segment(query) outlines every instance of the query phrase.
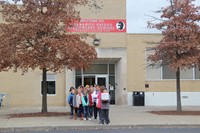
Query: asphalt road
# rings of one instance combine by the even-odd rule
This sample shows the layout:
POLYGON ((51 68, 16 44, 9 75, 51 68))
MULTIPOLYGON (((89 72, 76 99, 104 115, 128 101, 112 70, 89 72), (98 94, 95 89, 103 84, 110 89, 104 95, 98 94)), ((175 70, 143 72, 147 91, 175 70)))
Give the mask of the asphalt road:
MULTIPOLYGON (((61 131, 52 131, 36 132, 20 132, 21 133, 200 133, 200 128, 134 128, 132 129, 113 129, 97 130, 77 130, 61 131)), ((18 132, 16 132, 16 133, 20 133, 18 132)))

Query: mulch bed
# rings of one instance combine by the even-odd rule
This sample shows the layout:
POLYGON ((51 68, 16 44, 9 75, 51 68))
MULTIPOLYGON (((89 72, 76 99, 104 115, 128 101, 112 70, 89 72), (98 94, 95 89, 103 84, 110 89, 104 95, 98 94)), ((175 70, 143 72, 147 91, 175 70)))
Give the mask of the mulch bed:
POLYGON ((175 111, 150 111, 150 113, 158 115, 178 115, 191 116, 200 116, 200 111, 183 111, 179 112, 175 111))
POLYGON ((31 117, 57 117, 64 116, 68 116, 71 114, 68 112, 49 112, 45 113, 38 112, 34 113, 27 113, 15 114, 11 114, 9 115, 11 119, 12 118, 16 118, 31 117))

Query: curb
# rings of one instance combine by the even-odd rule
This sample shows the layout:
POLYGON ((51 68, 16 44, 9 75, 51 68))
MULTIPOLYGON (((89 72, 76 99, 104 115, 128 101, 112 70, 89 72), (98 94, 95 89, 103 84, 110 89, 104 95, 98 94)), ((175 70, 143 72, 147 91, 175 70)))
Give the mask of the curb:
POLYGON ((148 124, 146 125, 105 125, 85 126, 55 126, 37 127, 18 127, 4 128, 0 128, 0 133, 13 132, 19 132, 36 131, 61 131, 78 130, 99 130, 104 129, 106 130, 111 129, 126 129, 143 128, 199 128, 200 126, 200 124, 191 124, 193 125, 187 124, 169 124, 163 125, 165 124, 159 125, 154 125, 148 124))

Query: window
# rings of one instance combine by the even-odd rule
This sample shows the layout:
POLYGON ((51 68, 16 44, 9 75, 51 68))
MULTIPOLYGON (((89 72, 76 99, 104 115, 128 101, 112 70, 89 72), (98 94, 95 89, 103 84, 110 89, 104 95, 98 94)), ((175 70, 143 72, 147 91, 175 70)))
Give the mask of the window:
POLYGON ((199 68, 195 67, 195 79, 200 79, 200 72, 199 68))
POLYGON ((146 78, 149 79, 155 79, 153 80, 161 79, 161 68, 154 68, 149 66, 149 67, 146 68, 146 78))
MULTIPOLYGON (((163 79, 176 79, 176 71, 174 70, 175 71, 170 70, 167 66, 164 66, 162 67, 163 71, 163 79)), ((180 71, 180 79, 193 79, 193 68, 189 69, 184 69, 180 71)))
POLYGON ((165 65, 166 66, 162 66, 163 79, 176 79, 176 71, 169 70, 171 69, 169 67, 165 65))
POLYGON ((87 84, 93 85, 95 82, 95 77, 96 75, 100 75, 102 74, 107 75, 109 76, 109 80, 112 80, 112 86, 116 85, 115 84, 115 64, 92 64, 90 68, 89 69, 84 71, 82 70, 76 70, 75 73, 76 77, 75 75, 75 85, 76 89, 79 85, 83 85, 85 86, 87 84))
POLYGON ((89 85, 94 85, 95 83, 95 76, 84 76, 84 86, 89 85))
MULTIPOLYGON (((114 91, 114 87, 115 87, 115 64, 109 64, 109 85, 112 89, 109 90, 114 91)), ((113 97, 112 94, 111 94, 111 97, 113 97)), ((115 95, 113 94, 113 95, 115 95)), ((111 92, 110 92, 111 93, 111 92)))
MULTIPOLYGON (((55 95, 56 94, 55 87, 55 81, 47 81, 47 94, 51 95, 55 95)), ((43 93, 43 89, 42 85, 43 81, 41 81, 41 85, 42 91, 41 93, 43 93)))
POLYGON ((156 67, 151 66, 149 65, 153 62, 147 61, 148 56, 152 54, 153 54, 154 51, 150 48, 147 48, 146 53, 146 79, 152 80, 156 80, 161 79, 161 67, 154 66, 156 67))
POLYGON ((183 79, 193 79, 194 75, 193 77, 193 73, 194 69, 192 68, 190 69, 185 69, 180 71, 180 78, 183 79))
MULTIPOLYGON (((55 74, 47 74, 47 94, 50 95, 55 95, 56 93, 56 85, 55 74)), ((41 95, 43 92, 43 86, 42 85, 43 81, 41 81, 41 95)))
MULTIPOLYGON (((152 62, 146 61, 146 79, 149 80, 154 80, 171 79, 176 79, 176 71, 174 70, 170 70, 170 68, 166 65, 159 67, 152 67, 148 65, 152 62)), ((189 80, 192 79, 200 79, 200 71, 197 69, 192 68, 190 69, 185 69, 180 71, 180 78, 183 79, 189 80), (194 70, 195 72, 195 76, 194 74, 194 70)), ((149 48, 147 48, 146 53, 146 57, 147 59, 149 55, 153 54, 153 50, 149 48)))
POLYGON ((109 75, 115 75, 115 65, 113 64, 109 64, 109 75))
POLYGON ((78 88, 79 85, 82 85, 82 76, 77 76, 76 74, 75 83, 76 81, 76 86, 74 87, 78 88))
POLYGON ((108 69, 107 68, 107 64, 93 64, 90 68, 90 69, 83 71, 83 74, 107 74, 108 69))

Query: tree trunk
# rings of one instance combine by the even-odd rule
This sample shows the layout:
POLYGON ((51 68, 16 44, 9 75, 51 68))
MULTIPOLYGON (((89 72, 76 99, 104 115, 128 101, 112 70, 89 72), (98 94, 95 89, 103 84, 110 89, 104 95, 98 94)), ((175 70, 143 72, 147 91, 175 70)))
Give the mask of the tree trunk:
POLYGON ((43 68, 43 79, 42 86, 43 90, 42 99, 42 113, 46 113, 47 111, 47 72, 46 68, 43 68))
POLYGON ((181 99, 181 95, 180 84, 180 68, 177 68, 176 75, 176 86, 177 100, 177 111, 180 112, 182 111, 181 99))

